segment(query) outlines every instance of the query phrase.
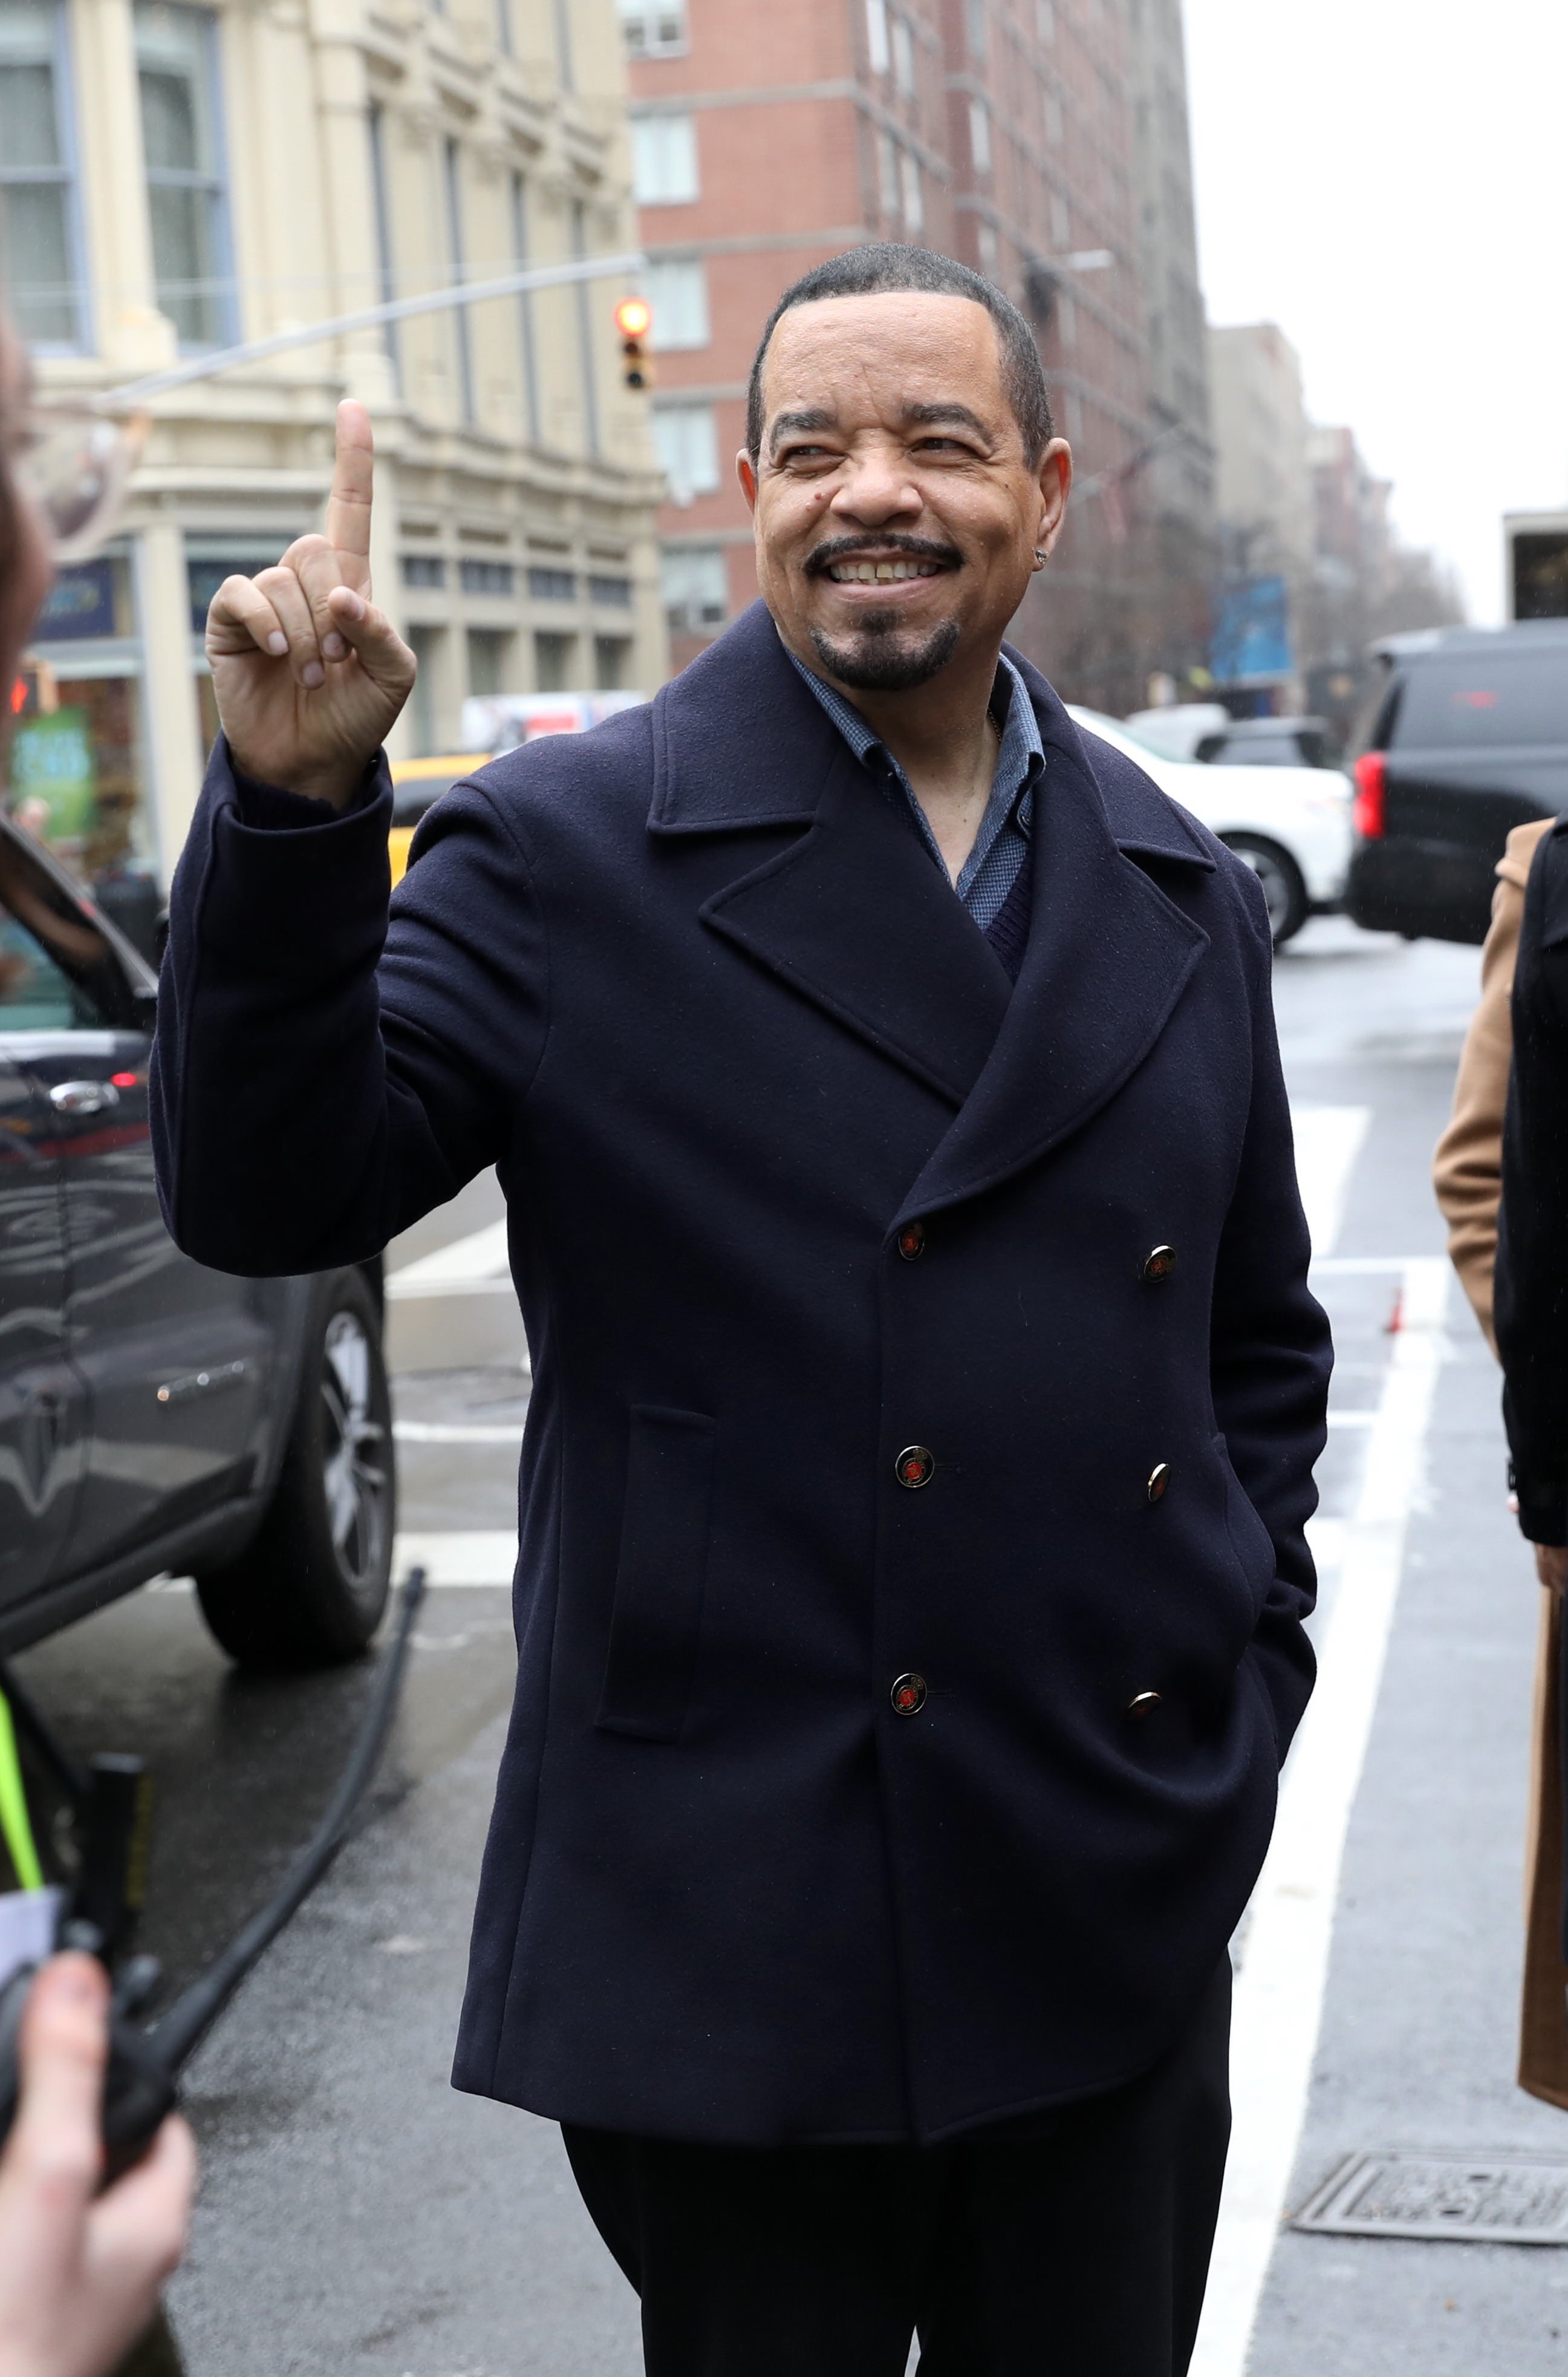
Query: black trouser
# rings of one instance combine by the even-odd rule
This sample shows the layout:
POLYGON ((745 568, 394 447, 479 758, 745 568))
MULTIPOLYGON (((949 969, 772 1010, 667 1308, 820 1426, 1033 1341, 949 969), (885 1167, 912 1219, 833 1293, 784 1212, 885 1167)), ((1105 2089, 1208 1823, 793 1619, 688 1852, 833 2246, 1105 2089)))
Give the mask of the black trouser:
POLYGON ((576 2181, 600 2233, 640 2296, 647 2377, 903 2377, 912 2335, 919 2333, 923 2377, 1183 2377, 1196 2335, 1229 2130, 1228 2072, 1230 1968, 1226 1958, 1182 2040, 1154 2070, 1109 2094, 947 2144, 751 2148, 666 2142, 568 2126, 563 2132, 576 2181))

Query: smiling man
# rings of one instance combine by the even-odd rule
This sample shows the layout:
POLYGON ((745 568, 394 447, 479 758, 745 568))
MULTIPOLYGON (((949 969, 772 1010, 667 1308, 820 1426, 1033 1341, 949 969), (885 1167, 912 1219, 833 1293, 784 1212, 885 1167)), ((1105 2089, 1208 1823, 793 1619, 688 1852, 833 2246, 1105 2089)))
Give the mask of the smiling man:
POLYGON ((1002 639, 1059 531, 1071 476, 1028 326, 989 283, 927 251, 873 246, 835 260, 789 290, 762 338, 740 473, 754 513, 762 600, 646 710, 499 759, 436 804, 387 916, 386 735, 413 663, 369 596, 369 424, 346 405, 328 530, 214 599, 208 642, 224 728, 176 884, 156 1072, 167 1216, 188 1251, 231 1272, 305 1271, 363 1259, 488 1164, 498 1167, 536 1379, 520 1477, 517 1696, 480 1887, 456 2084, 557 2119, 589 2211, 636 2287, 654 2377, 901 2377, 915 2331, 927 2377, 1177 2377, 1194 2342, 1225 2156, 1229 1940, 1267 1845, 1278 1766, 1311 1689, 1309 1517, 1328 1376, 1271 1020, 1268 926, 1255 879, 1123 757, 1075 731, 1052 690, 1002 639))

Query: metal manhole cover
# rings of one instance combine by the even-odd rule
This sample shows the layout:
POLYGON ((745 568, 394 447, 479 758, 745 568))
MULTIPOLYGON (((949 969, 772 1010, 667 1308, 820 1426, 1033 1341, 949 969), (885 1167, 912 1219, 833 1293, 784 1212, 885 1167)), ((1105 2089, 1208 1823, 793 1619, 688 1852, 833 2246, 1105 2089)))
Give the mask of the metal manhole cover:
POLYGON ((1568 2161, 1515 2154, 1436 2155, 1396 2151, 1359 2153, 1348 2157, 1289 2222, 1294 2229, 1328 2234, 1568 2246, 1568 2161))

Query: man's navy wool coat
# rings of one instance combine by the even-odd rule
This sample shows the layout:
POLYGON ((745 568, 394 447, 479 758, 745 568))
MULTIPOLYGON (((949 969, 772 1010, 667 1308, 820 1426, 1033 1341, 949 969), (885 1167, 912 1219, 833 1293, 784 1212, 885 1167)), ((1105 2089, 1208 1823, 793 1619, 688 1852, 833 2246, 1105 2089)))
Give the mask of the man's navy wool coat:
POLYGON ((535 1379, 521 1464, 517 1694, 480 1887, 456 2084, 583 2125, 716 2142, 925 2140, 1111 2086, 1156 2061, 1187 2021, 1246 1902, 1269 1837, 1279 1761, 1311 1690, 1309 1518, 1331 1356, 1315 1302, 1271 1012, 1269 938, 1256 880, 1132 763, 1075 729, 1045 681, 1020 661, 1048 755, 1035 806, 1032 930, 1016 989, 914 833, 852 757, 756 606, 645 709, 502 757, 435 806, 386 921, 388 797, 301 830, 246 825, 220 744, 176 879, 155 1059, 159 1157, 169 1226, 197 1260, 237 1273, 301 1272, 364 1259, 487 1165, 499 1167, 535 1379), (895 1462, 911 1445, 935 1456, 929 1484, 906 1487, 895 1462), (917 1714, 896 1714, 890 1688, 911 1670, 928 1685, 917 1714), (1178 1257, 1163 1282, 1142 1275, 1158 1244, 1178 1257))

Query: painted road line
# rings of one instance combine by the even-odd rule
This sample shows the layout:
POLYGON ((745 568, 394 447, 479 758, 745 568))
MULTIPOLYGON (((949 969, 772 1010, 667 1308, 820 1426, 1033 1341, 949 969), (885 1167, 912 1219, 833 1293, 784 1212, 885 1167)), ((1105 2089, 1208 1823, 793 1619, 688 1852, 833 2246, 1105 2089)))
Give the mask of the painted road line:
POLYGON ((510 1292, 506 1223, 504 1218, 398 1268, 386 1279, 386 1292, 388 1299, 480 1293, 510 1292))
POLYGON ((1399 1263, 1403 1324, 1393 1339, 1382 1401, 1368 1437, 1364 1474, 1356 1508, 1343 1531, 1340 1582, 1319 1651, 1319 1680, 1285 1774, 1273 1842, 1253 1898, 1236 1990, 1231 2055, 1234 2126, 1206 2305, 1190 2377, 1243 2377, 1257 2310, 1282 2216, 1305 2113, 1321 2021, 1345 1840, 1370 1738, 1402 1572, 1408 1520, 1422 1485, 1427 1432, 1446 1343, 1443 1329, 1450 1266, 1443 1257, 1420 1257, 1399 1263))
POLYGON ((434 1588, 510 1586, 517 1554, 516 1529, 437 1532, 421 1531, 400 1532, 395 1540, 394 1576, 400 1576, 414 1565, 425 1568, 427 1584, 434 1588))
POLYGON ((1364 1106, 1301 1106, 1292 1108, 1298 1179, 1314 1252, 1329 1256, 1339 1234, 1349 1181, 1370 1124, 1371 1109, 1364 1106))

